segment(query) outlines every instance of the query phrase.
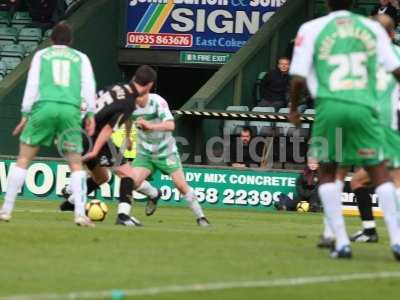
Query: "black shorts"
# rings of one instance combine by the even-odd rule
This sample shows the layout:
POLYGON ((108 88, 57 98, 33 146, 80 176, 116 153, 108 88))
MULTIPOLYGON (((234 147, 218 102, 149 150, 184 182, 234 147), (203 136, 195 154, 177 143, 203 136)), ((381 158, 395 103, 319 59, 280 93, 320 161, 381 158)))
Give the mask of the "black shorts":
MULTIPOLYGON (((105 167, 114 167, 122 165, 130 161, 129 159, 124 158, 118 147, 114 145, 110 140, 109 142, 104 145, 99 152, 97 157, 84 163, 89 170, 93 170, 96 166, 105 167)), ((83 156, 89 152, 90 148, 92 148, 96 140, 93 140, 91 144, 87 138, 88 137, 83 137, 83 156)))

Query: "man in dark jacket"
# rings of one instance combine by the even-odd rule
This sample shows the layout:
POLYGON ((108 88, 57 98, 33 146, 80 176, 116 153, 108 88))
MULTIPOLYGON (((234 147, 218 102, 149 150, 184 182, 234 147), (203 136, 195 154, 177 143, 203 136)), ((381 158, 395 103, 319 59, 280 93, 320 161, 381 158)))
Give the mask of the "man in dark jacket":
POLYGON ((317 212, 322 210, 321 200, 319 199, 318 192, 318 184, 319 180, 318 175, 318 167, 319 167, 318 163, 310 159, 302 174, 300 175, 296 181, 296 191, 294 201, 294 208, 297 203, 301 201, 305 201, 309 202, 310 206, 310 211, 317 212))
POLYGON ((379 2, 372 11, 371 14, 373 16, 381 14, 386 14, 390 16, 394 21, 396 24, 397 22, 398 15, 397 10, 390 2, 390 0, 380 0, 379 2))
POLYGON ((55 0, 31 0, 27 2, 27 3, 29 11, 30 14, 34 23, 42 24, 44 25, 51 26, 53 14, 57 6, 57 1, 55 0))
POLYGON ((277 68, 269 72, 266 76, 264 80, 264 96, 263 100, 258 103, 257 106, 266 107, 274 107, 277 111, 281 108, 288 107, 288 92, 290 77, 288 73, 290 65, 290 61, 287 57, 283 57, 278 60, 277 68))
POLYGON ((250 127, 245 126, 242 129, 238 138, 234 138, 235 142, 231 144, 230 153, 230 166, 239 168, 250 167, 259 168, 259 160, 257 163, 256 159, 260 157, 260 149, 254 148, 254 153, 251 152, 252 147, 250 146, 252 139, 252 131, 250 127))

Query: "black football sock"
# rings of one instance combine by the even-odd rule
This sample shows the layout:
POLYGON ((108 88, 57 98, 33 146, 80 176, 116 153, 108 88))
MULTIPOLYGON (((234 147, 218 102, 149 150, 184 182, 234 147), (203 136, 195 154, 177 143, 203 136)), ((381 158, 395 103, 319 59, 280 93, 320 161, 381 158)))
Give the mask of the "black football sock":
POLYGON ((368 189, 364 187, 362 187, 355 190, 354 193, 356 197, 359 210, 364 230, 364 233, 371 235, 372 234, 376 234, 376 226, 373 214, 372 205, 372 198, 368 191, 368 189))
POLYGON ((132 193, 134 189, 134 182, 131 178, 127 177, 121 179, 120 188, 120 195, 118 207, 118 216, 121 217, 121 215, 130 215, 131 206, 132 200, 132 193))
POLYGON ((91 194, 91 193, 99 188, 99 185, 90 177, 88 177, 86 182, 87 186, 87 195, 91 194))

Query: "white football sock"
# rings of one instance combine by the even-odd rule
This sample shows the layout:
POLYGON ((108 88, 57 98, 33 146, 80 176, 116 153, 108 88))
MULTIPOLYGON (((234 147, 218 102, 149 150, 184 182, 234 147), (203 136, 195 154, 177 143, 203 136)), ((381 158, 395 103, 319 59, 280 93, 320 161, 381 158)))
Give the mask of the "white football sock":
POLYGON ((376 188, 375 192, 379 198, 380 205, 384 213, 384 217, 387 228, 389 234, 390 240, 391 245, 400 244, 400 229, 398 217, 398 206, 395 185, 391 182, 387 182, 382 184, 376 188))
POLYGON ((157 197, 158 195, 158 190, 154 187, 147 181, 143 181, 143 182, 136 191, 147 196, 152 199, 157 197))
POLYGON ((78 217, 85 216, 85 205, 87 197, 86 192, 87 194, 86 177, 86 172, 84 171, 76 171, 71 173, 71 184, 70 184, 72 192, 72 195, 75 201, 75 217, 78 217))
POLYGON ((132 208, 131 204, 124 202, 122 202, 118 204, 118 214, 124 214, 130 216, 131 210, 131 206, 132 208))
MULTIPOLYGON (((326 217, 324 217, 324 228, 323 237, 326 238, 330 239, 334 239, 335 237, 334 233, 326 217)), ((344 187, 344 183, 342 180, 336 179, 335 183, 340 193, 341 194, 344 187)))
POLYGON ((183 198, 187 201, 189 206, 193 212, 196 217, 197 218, 201 218, 205 216, 201 207, 199 203, 198 202, 197 197, 193 189, 192 189, 185 195, 183 195, 183 198))
POLYGON ((3 205, 2 209, 2 213, 3 212, 7 214, 11 214, 13 210, 16 199, 18 193, 22 187, 25 181, 27 170, 14 165, 11 169, 10 172, 7 183, 7 187, 3 205))
POLYGON ((333 230, 332 230, 330 225, 326 217, 323 218, 324 222, 324 226, 323 237, 327 239, 334 239, 335 237, 333 230))
POLYGON ((345 224, 342 212, 341 201, 341 190, 339 193, 338 187, 335 182, 330 183, 320 184, 318 191, 324 208, 324 213, 330 226, 334 233, 336 241, 336 250, 340 250, 344 246, 350 244, 349 238, 346 232, 345 224))
POLYGON ((371 221, 362 221, 363 230, 364 229, 372 229, 376 228, 376 222, 373 220, 369 220, 371 221))
MULTIPOLYGON (((335 237, 334 233, 326 217, 324 217, 324 237, 332 239, 336 238, 335 237)), ((344 181, 340 180, 341 179, 336 179, 335 182, 337 188, 341 196, 344 186, 344 181)))

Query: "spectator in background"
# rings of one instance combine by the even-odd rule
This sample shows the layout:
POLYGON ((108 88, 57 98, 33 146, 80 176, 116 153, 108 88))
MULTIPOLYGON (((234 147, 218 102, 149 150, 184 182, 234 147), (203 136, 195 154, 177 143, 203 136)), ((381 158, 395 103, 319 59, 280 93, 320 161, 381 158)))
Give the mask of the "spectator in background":
POLYGON ((233 167, 259 167, 259 163, 254 160, 258 153, 251 153, 251 149, 250 145, 252 140, 252 131, 250 127, 244 126, 241 131, 239 138, 235 138, 236 143, 231 143, 230 152, 230 161, 231 161, 230 165, 233 167))
POLYGON ((394 21, 396 25, 397 23, 398 15, 396 7, 392 5, 391 1, 389 0, 379 0, 379 4, 377 4, 371 13, 371 16, 373 16, 381 14, 385 14, 389 15, 394 21))
POLYGON ((53 16, 58 3, 58 0, 31 0, 27 2, 29 12, 32 18, 33 23, 45 29, 52 27, 54 22, 53 20, 53 16))
POLYGON ((296 181, 296 191, 294 201, 294 207, 301 201, 305 201, 309 202, 310 206, 310 211, 315 212, 322 211, 321 201, 318 194, 318 185, 319 181, 318 172, 319 164, 313 159, 309 159, 308 163, 303 172, 296 181))
POLYGON ((256 105, 262 107, 274 107, 276 111, 282 108, 288 107, 288 94, 290 79, 288 72, 290 67, 290 59, 285 57, 281 57, 278 61, 277 68, 267 73, 264 80, 264 98, 256 105))
POLYGON ((19 0, 0 0, 0 10, 5 11, 9 11, 11 15, 20 7, 21 1, 19 0))

